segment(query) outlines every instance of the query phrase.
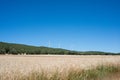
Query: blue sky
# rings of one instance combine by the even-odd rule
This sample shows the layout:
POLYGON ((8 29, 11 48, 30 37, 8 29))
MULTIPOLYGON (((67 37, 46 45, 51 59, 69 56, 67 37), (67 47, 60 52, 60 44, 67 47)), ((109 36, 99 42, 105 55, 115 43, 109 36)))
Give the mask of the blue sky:
POLYGON ((31 45, 40 46, 48 46, 49 41, 51 43, 50 47, 58 47, 58 46, 62 48, 75 50, 80 51, 95 51, 116 52, 120 52, 120 1, 118 0, 0 0, 0 41, 14 43, 18 43, 31 45))

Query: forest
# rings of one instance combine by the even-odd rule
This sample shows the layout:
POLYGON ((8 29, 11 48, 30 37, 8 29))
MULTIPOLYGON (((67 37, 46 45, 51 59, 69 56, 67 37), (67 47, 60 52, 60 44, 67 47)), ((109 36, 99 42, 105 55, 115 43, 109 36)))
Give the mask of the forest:
POLYGON ((47 54, 47 55, 51 54, 66 55, 120 55, 120 53, 113 53, 107 52, 93 51, 83 51, 85 52, 79 51, 75 51, 69 50, 58 48, 53 48, 41 46, 40 47, 27 45, 21 44, 12 43, 0 42, 0 53, 1 55, 6 54, 21 55, 27 55, 25 54, 30 55, 34 55, 47 54))

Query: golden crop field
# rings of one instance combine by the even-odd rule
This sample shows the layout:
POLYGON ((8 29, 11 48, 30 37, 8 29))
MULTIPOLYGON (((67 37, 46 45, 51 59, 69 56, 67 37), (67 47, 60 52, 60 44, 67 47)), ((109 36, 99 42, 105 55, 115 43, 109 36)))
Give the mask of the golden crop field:
MULTIPOLYGON (((52 73, 56 71, 60 72, 58 73, 64 73, 60 76, 64 76, 63 77, 67 75, 69 70, 71 69, 78 70, 76 69, 82 70, 86 70, 91 69, 99 65, 105 65, 109 64, 116 65, 120 64, 120 56, 116 56, 108 55, 110 56, 100 55, 1 55, 0 58, 0 80, 22 80, 22 77, 30 75, 31 72, 40 72, 40 73, 44 72, 48 74, 45 76, 51 76, 52 73)), ((27 79, 23 79, 26 80, 46 80, 44 79, 36 79, 31 78, 27 79)), ((55 79, 58 80, 65 80, 65 79, 55 79)), ((69 80, 67 78, 66 80, 69 80)), ((53 79, 48 79, 51 80, 53 79)), ((118 80, 120 80, 119 78, 118 80)))

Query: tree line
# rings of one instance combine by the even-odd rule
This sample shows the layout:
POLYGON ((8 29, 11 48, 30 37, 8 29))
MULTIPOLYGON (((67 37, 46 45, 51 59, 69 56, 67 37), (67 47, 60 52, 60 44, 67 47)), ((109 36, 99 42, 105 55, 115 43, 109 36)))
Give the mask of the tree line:
MULTIPOLYGON (((118 54, 104 52, 93 51, 81 52, 68 50, 64 49, 56 48, 43 47, 43 46, 40 47, 30 46, 22 44, 17 44, 2 42, 0 42, 0 54, 12 54, 16 55, 21 54, 28 54, 32 55, 47 54, 52 54, 67 55, 116 55, 118 54)), ((120 54, 119 52, 118 55, 119 54, 120 54)))

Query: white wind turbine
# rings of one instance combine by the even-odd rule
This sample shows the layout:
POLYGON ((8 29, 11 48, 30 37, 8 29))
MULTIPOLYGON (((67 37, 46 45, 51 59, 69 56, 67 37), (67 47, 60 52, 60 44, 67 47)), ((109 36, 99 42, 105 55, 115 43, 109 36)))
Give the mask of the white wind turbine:
POLYGON ((48 43, 48 47, 51 47, 51 43, 49 39, 48 43))

